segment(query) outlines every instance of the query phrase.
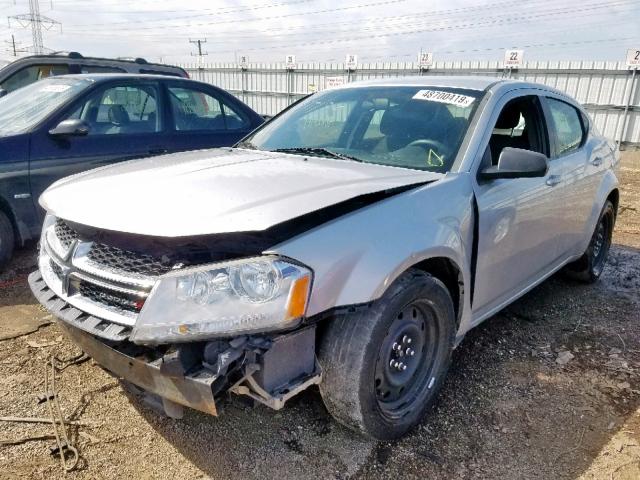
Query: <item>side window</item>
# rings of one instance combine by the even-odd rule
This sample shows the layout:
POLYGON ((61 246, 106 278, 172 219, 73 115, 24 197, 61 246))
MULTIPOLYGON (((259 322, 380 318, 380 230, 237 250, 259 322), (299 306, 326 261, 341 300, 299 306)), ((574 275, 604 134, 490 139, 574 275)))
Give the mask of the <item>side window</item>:
POLYGON ((120 86, 112 87, 92 93, 68 118, 84 120, 90 127, 89 135, 98 135, 152 133, 160 131, 160 117, 158 113, 158 91, 156 87, 151 85, 141 85, 137 86, 120 86))
POLYGON ((8 92, 11 92, 17 89, 35 82, 41 79, 46 78, 51 76, 69 74, 69 66, 65 64, 59 64, 57 65, 35 65, 24 68, 16 72, 4 81, 0 86, 0 87, 8 92))
POLYGON ((181 131, 208 130, 225 130, 225 120, 220 101, 212 96, 199 91, 187 88, 169 87, 170 102, 176 130, 181 131))
POLYGON ((79 73, 87 74, 88 73, 126 73, 126 70, 116 67, 107 66, 91 65, 81 65, 79 73))
POLYGON ((555 130, 557 142, 557 155, 563 155, 578 149, 583 143, 584 133, 579 111, 572 106, 564 102, 551 98, 547 98, 548 103, 553 123, 554 124, 549 126, 555 130))
POLYGON ((223 102, 223 110, 226 122, 226 126, 228 130, 237 130, 244 129, 249 127, 249 123, 247 119, 242 115, 233 109, 229 106, 223 102))
POLYGON ((499 115, 492 133, 489 144, 492 165, 497 165, 502 151, 506 147, 524 149, 547 154, 546 137, 543 126, 539 99, 535 96, 523 96, 510 101, 504 106, 499 115))

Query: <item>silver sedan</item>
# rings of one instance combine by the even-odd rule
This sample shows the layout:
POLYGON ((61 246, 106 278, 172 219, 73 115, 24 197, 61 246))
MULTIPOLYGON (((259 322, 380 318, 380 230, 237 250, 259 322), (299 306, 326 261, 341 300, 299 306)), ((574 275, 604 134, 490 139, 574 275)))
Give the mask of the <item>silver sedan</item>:
POLYGON ((215 414, 215 400, 228 390, 279 409, 293 394, 318 383, 327 408, 339 421, 373 438, 396 438, 418 423, 441 387, 454 349, 468 331, 561 269, 584 282, 597 281, 606 262, 619 202, 616 147, 598 133, 581 105, 561 92, 541 85, 511 80, 467 77, 418 77, 350 84, 310 96, 278 115, 231 149, 191 152, 134 161, 77 175, 52 185, 39 200, 47 211, 38 271, 29 280, 37 298, 60 318, 68 333, 105 367, 164 398, 168 412, 182 404, 215 414), (142 350, 135 359, 130 355, 132 343, 142 350))

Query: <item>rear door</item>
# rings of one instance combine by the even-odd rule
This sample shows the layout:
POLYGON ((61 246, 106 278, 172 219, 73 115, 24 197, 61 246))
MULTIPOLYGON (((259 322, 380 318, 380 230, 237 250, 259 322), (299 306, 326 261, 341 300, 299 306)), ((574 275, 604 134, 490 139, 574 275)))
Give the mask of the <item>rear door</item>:
POLYGON ((170 128, 173 130, 171 136, 171 149, 175 151, 191 150, 216 147, 231 146, 248 134, 254 127, 252 120, 237 103, 214 88, 209 88, 205 85, 186 82, 168 82, 166 84, 167 91, 170 128))
POLYGON ((37 199, 49 185, 60 178, 76 173, 120 161, 162 153, 167 150, 163 118, 163 105, 160 86, 156 81, 125 80, 112 82, 94 89, 84 95, 65 111, 31 135, 30 174, 33 199, 37 199), (52 137, 48 132, 61 121, 67 119, 82 119, 89 127, 89 132, 86 136, 52 137))
POLYGON ((584 245, 585 234, 589 217, 604 168, 602 154, 594 150, 594 145, 587 144, 587 126, 583 114, 574 106, 559 97, 546 96, 543 100, 552 144, 552 161, 561 169, 565 214, 565 225, 562 238, 558 238, 564 257, 582 253, 584 245))

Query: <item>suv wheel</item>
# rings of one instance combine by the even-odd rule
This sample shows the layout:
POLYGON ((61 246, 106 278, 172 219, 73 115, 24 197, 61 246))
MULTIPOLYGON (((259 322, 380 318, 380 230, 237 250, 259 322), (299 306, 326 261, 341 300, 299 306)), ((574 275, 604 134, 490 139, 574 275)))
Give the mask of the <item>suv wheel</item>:
POLYGON ((599 218, 594 232, 588 247, 586 251, 581 258, 567 267, 567 273, 571 277, 587 283, 592 283, 598 280, 605 266, 612 239, 612 235, 615 222, 615 210, 613 205, 610 201, 606 201, 599 218))
POLYGON ((439 391, 449 366, 455 337, 455 317, 453 303, 447 289, 442 282, 421 271, 409 270, 391 285, 383 297, 374 303, 371 308, 360 312, 340 315, 331 320, 321 341, 319 358, 323 371, 323 378, 320 389, 326 407, 337 420, 351 428, 379 440, 398 438, 419 422, 439 391))
POLYGON ((15 243, 14 233, 11 221, 9 219, 4 213, 0 211, 0 269, 4 268, 12 256, 15 243))

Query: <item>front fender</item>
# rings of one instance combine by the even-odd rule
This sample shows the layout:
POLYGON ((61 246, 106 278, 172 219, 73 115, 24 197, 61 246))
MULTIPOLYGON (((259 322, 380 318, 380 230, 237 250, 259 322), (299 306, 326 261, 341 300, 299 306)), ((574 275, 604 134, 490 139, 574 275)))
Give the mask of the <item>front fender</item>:
MULTIPOLYGON (((397 195, 343 216, 304 233, 273 248, 270 252, 286 256, 302 262, 314 270, 314 281, 308 312, 309 316, 340 306, 367 303, 382 296, 391 283, 404 271, 423 260, 435 257, 447 257, 461 269, 465 285, 470 285, 470 263, 473 239, 473 193, 469 174, 449 174, 441 180, 397 195)), ((468 313, 469 298, 464 298, 462 322, 468 313)))

